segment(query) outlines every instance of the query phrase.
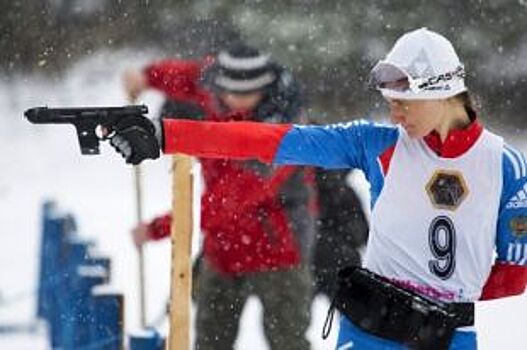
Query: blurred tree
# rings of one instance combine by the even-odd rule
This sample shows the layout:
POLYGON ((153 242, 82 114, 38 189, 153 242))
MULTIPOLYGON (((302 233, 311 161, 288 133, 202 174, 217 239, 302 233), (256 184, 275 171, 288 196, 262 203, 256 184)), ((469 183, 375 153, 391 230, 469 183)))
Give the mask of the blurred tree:
POLYGON ((483 118, 502 125, 522 125, 522 116, 527 107, 527 99, 522 98, 527 92, 527 0, 464 1, 442 0, 433 2, 421 0, 379 0, 375 1, 319 0, 286 0, 282 1, 240 0, 224 2, 208 0, 138 0, 134 1, 102 0, 83 1, 79 0, 0 1, 3 10, 0 14, 0 60, 5 74, 22 70, 28 71, 51 72, 67 67, 69 63, 100 48, 116 47, 159 48, 168 55, 196 57, 213 52, 242 36, 251 43, 271 51, 277 59, 291 67, 303 83, 314 114, 332 116, 323 118, 334 120, 383 113, 383 105, 378 94, 372 94, 367 85, 369 71, 375 62, 387 52, 397 37, 408 30, 424 26, 443 34, 453 41, 465 63, 471 89, 479 94, 484 102, 483 118))

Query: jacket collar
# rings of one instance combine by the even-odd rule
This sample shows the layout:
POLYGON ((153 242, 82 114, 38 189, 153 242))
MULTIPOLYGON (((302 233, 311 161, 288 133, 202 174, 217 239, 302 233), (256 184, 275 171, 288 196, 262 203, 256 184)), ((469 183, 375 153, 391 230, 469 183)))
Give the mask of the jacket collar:
POLYGON ((482 133, 483 128, 479 120, 475 115, 471 115, 471 123, 463 129, 454 129, 449 132, 444 142, 442 142, 438 133, 434 131, 424 137, 425 142, 438 156, 446 158, 455 158, 460 156, 469 150, 479 138, 482 133))

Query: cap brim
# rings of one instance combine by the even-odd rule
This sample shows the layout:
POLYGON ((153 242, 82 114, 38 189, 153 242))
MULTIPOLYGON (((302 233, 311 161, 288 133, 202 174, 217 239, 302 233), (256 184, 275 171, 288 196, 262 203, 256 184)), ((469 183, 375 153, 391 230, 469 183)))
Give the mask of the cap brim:
POLYGON ((383 83, 397 81, 405 78, 409 78, 409 75, 405 71, 405 70, 391 63, 384 61, 379 61, 370 72, 370 80, 376 85, 383 83))
POLYGON ((433 100, 444 99, 452 97, 468 90, 463 83, 447 91, 442 90, 440 91, 421 91, 417 93, 410 90, 406 91, 398 91, 390 89, 383 89, 379 88, 380 93, 386 98, 405 100, 433 100))

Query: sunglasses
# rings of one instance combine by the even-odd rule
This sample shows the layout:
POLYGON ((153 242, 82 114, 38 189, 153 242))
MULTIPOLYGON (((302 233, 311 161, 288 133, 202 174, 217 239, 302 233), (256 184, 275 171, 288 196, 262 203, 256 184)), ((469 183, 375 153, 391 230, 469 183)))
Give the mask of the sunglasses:
POLYGON ((412 78, 407 76, 393 81, 372 81, 373 85, 378 89, 387 89, 400 92, 405 92, 410 91, 414 93, 418 93, 422 91, 439 90, 445 89, 443 84, 455 78, 464 79, 466 74, 463 66, 458 66, 454 71, 426 78, 412 78))
POLYGON ((398 80, 390 82, 382 82, 378 83, 376 87, 379 89, 388 89, 402 92, 410 90, 410 83, 408 79, 409 78, 403 78, 398 80))

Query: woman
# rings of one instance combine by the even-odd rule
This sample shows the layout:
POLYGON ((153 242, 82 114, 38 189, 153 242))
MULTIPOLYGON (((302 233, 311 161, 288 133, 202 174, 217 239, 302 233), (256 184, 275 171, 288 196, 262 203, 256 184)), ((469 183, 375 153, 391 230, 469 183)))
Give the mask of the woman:
MULTIPOLYGON (((162 142, 164 153, 180 152, 205 157, 255 158, 277 164, 315 165, 330 168, 361 168, 371 184, 372 212, 370 233, 363 270, 350 272, 351 288, 345 278, 340 293, 340 309, 343 313, 337 348, 342 349, 477 349, 477 343, 473 325, 474 302, 523 293, 527 280, 527 165, 522 154, 504 143, 502 139, 481 126, 464 83, 464 69, 451 43, 441 35, 423 28, 404 34, 384 59, 372 70, 372 79, 389 105, 391 118, 396 127, 363 121, 324 126, 301 126, 243 123, 218 124, 167 120, 162 125, 162 142)), ((111 142, 130 163, 153 157, 143 150, 155 149, 152 133, 153 127, 147 119, 116 125, 117 134, 111 142)))

